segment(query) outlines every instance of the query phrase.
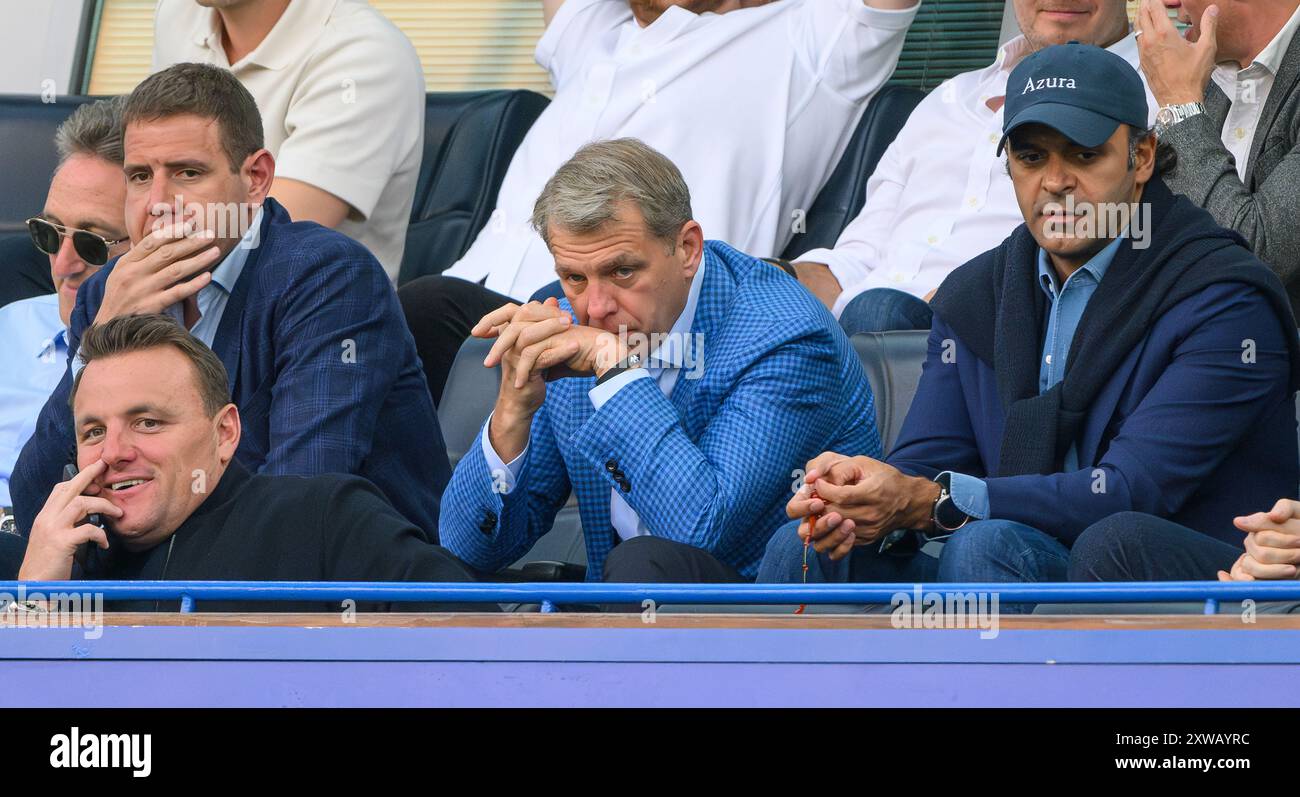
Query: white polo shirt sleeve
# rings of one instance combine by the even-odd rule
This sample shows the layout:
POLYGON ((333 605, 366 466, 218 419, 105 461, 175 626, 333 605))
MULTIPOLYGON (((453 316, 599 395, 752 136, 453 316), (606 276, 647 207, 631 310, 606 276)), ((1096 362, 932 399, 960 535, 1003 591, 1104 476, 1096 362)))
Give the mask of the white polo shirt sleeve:
POLYGON ((920 7, 919 1, 909 8, 899 10, 871 8, 861 0, 805 0, 792 24, 792 45, 810 73, 818 77, 825 87, 852 102, 859 102, 878 90, 893 72, 900 54, 905 35, 920 7))
POLYGON ((535 51, 535 61, 550 73, 553 86, 559 92, 564 81, 577 73, 577 69, 592 49, 591 43, 596 37, 612 32, 633 18, 626 0, 565 0, 538 41, 535 51))
POLYGON ((315 50, 289 103, 284 120, 286 136, 276 156, 276 176, 301 181, 331 193, 348 203, 363 219, 369 218, 394 174, 421 143, 425 87, 423 72, 413 47, 398 30, 379 24, 361 23, 374 30, 327 31, 325 35, 336 40, 315 50))

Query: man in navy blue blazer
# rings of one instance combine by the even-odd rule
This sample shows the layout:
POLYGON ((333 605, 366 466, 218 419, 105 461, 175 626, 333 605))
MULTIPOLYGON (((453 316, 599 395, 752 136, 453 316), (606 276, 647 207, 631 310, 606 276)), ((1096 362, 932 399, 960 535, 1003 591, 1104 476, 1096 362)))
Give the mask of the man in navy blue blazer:
MULTIPOLYGON (((179 64, 145 79, 128 97, 124 114, 126 213, 132 249, 86 281, 80 289, 70 323, 70 368, 40 414, 35 432, 19 457, 11 484, 19 527, 25 534, 74 452, 75 439, 68 401, 80 338, 88 325, 131 314, 168 313, 216 352, 228 371, 232 398, 241 410, 244 432, 235 456, 249 471, 276 475, 357 474, 373 482, 401 514, 436 541, 440 495, 450 476, 445 447, 415 348, 389 280, 372 253, 348 237, 311 222, 293 223, 284 209, 266 194, 274 177, 274 159, 264 147, 262 123, 254 100, 230 72, 204 64, 179 64)), ((162 434, 166 433, 165 419, 141 419, 162 434)), ((202 474, 192 474, 197 491, 203 483, 202 474)))
POLYGON ((1066 580, 1072 542, 1091 524, 1121 511, 1147 512, 1238 544, 1231 518, 1295 490, 1299 471, 1293 398, 1297 385, 1297 334, 1281 283, 1245 246, 1242 239, 1160 182, 1156 140, 1146 127, 1147 109, 1141 79, 1123 59, 1092 46, 1069 44, 1047 48, 1025 59, 1010 76, 1004 126, 1009 171, 1025 221, 1003 244, 957 269, 938 290, 926 364, 898 443, 885 462, 827 454, 809 464, 810 487, 790 502, 790 517, 820 516, 773 536, 759 580, 798 580, 802 539, 810 534, 817 550, 809 580, 1018 582, 1066 580), (948 537, 937 556, 926 556, 936 537, 948 537))

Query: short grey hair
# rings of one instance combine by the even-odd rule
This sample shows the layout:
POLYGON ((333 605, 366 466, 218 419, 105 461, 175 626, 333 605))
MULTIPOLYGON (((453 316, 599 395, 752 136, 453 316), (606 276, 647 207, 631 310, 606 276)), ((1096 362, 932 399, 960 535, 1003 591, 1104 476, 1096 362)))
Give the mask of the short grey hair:
POLYGON ((531 223, 549 247, 551 226, 576 234, 591 233, 613 220, 622 202, 631 201, 637 205, 651 234, 668 244, 670 252, 674 250, 678 234, 693 217, 688 187, 680 171, 667 157, 638 139, 623 138, 586 144, 549 179, 535 204, 531 223))
POLYGON ((122 122, 125 97, 119 96, 81 105, 56 129, 55 142, 60 166, 75 155, 90 155, 120 166, 124 161, 122 122))

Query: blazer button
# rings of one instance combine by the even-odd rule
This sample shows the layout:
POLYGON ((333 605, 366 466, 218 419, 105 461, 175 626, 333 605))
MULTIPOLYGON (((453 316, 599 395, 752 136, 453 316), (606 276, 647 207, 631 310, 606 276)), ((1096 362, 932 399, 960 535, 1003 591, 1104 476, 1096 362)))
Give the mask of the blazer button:
POLYGON ((488 510, 479 526, 481 532, 486 535, 490 535, 496 526, 497 520, 496 514, 488 510))
POLYGON ((617 481, 623 481, 625 478, 625 474, 620 470, 614 470, 611 475, 617 481))
POLYGON ((625 479, 621 479, 618 484, 624 493, 630 492, 631 486, 629 481, 625 479))
POLYGON ((605 464, 605 469, 611 473, 614 473, 618 471, 619 467, 617 461, 614 459, 609 459, 605 464))

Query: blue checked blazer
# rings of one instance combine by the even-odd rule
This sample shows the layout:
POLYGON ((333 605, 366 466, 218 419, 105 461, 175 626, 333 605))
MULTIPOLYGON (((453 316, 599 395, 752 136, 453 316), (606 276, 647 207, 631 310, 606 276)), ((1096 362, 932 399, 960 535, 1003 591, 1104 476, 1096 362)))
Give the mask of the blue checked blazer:
MULTIPOLYGON (((445 446, 413 340, 388 277, 370 251, 346 236, 311 222, 292 223, 284 208, 270 198, 264 203, 260 243, 252 250, 225 308, 212 345, 228 371, 232 398, 241 414, 243 435, 235 457, 252 472, 278 475, 357 474, 373 482, 403 515, 433 539, 437 529, 440 496, 450 472, 445 446)), ((68 403, 71 381, 68 371, 42 410, 34 434, 20 454, 10 485, 20 529, 27 531, 76 449, 68 403)), ((83 283, 71 318, 70 353, 75 356, 82 333, 97 314, 114 261, 83 283)))
POLYGON ((782 523, 798 470, 824 450, 881 456, 871 389, 853 348, 827 309, 784 271, 712 240, 705 245, 706 263, 692 331, 703 336, 703 372, 695 379, 681 373, 668 399, 651 378, 629 381, 597 412, 588 395, 595 377, 560 379, 548 385, 545 401, 533 419, 527 453, 513 490, 499 495, 479 444, 460 461, 444 496, 440 542, 469 564, 490 573, 513 563, 547 531, 572 490, 577 496, 588 557, 588 580, 601 580, 605 558, 619 539, 610 518, 611 488, 618 486, 606 463, 624 472, 627 488, 621 495, 653 534, 705 550, 752 579, 768 539, 782 523))

